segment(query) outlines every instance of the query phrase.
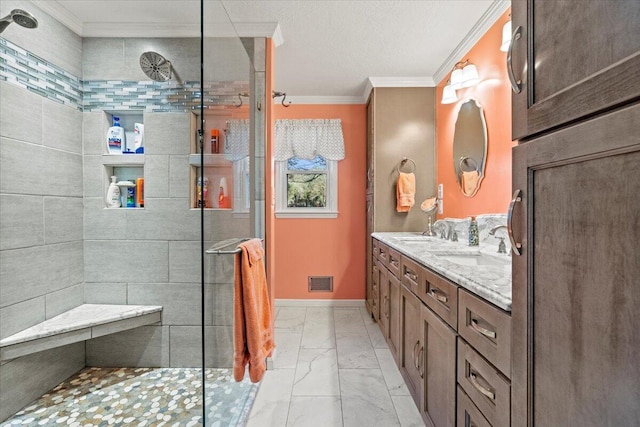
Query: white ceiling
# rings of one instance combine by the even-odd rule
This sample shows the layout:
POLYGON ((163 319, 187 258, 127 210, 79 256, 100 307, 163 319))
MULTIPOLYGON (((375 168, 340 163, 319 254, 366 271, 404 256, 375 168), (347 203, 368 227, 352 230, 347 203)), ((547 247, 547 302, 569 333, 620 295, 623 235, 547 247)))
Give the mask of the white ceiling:
MULTIPOLYGON (((290 97, 309 98, 329 97, 347 102, 361 100, 369 85, 405 85, 432 86, 441 79, 509 5, 508 0, 205 0, 205 33, 211 35, 268 36, 280 43, 275 52, 275 89, 286 92, 290 97)), ((32 0, 36 4, 82 36, 89 37, 153 37, 198 36, 200 25, 200 0, 32 0)))

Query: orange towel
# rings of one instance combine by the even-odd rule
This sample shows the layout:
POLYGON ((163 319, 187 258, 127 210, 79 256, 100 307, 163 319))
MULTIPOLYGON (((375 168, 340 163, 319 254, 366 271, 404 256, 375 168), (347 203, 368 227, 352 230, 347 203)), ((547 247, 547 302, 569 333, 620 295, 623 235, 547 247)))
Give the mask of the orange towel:
POLYGON ((412 173, 406 173, 400 172, 399 175, 396 188, 397 201, 396 212, 408 212, 415 203, 415 175, 412 173))
POLYGON ((462 171, 462 184, 463 192, 466 196, 470 196, 474 194, 478 185, 479 179, 479 175, 477 171, 465 172, 467 171, 462 171))
POLYGON ((240 381, 244 378, 245 368, 249 364, 249 376, 253 383, 260 381, 266 370, 265 358, 269 356, 275 347, 272 330, 272 316, 265 272, 264 253, 260 239, 252 239, 240 244, 241 252, 236 255, 235 266, 234 315, 234 377, 236 381, 240 381))

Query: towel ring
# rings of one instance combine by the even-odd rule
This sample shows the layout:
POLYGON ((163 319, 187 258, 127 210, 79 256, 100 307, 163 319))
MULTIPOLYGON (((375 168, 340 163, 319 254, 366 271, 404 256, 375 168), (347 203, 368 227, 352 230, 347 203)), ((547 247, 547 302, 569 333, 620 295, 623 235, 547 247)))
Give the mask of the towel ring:
POLYGON ((461 156, 459 164, 459 168, 461 172, 474 172, 472 171, 478 172, 478 165, 476 161, 472 158, 464 156, 461 156), (475 167, 471 170, 464 170, 463 168, 463 164, 465 164, 469 165, 470 161, 473 165, 475 167))
POLYGON ((404 173, 413 173, 416 169, 416 164, 414 160, 404 157, 397 167, 397 172, 400 173, 402 168, 410 161, 411 165, 409 165, 409 171, 404 173))

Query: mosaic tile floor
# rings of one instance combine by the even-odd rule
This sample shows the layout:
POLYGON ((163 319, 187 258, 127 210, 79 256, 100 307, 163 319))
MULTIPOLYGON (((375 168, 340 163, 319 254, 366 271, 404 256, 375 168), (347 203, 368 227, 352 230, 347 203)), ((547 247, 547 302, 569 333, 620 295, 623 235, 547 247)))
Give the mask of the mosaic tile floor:
POLYGON ((206 424, 202 423, 201 370, 196 368, 86 368, 68 379, 3 423, 0 427, 19 426, 65 426, 76 427, 135 426, 171 427, 186 426, 244 426, 259 386, 250 382, 247 375, 243 382, 235 383, 231 369, 206 369, 206 424))

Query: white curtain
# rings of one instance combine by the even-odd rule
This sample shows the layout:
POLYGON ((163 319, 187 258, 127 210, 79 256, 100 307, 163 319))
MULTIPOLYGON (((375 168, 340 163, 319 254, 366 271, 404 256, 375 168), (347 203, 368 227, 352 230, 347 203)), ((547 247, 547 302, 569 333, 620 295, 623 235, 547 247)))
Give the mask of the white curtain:
POLYGON ((225 133, 224 154, 226 159, 232 161, 238 161, 245 157, 249 156, 250 134, 249 121, 248 119, 240 120, 235 119, 227 121, 227 130, 225 133))
POLYGON ((345 155, 344 142, 340 119, 305 119, 301 120, 275 120, 275 152, 274 157, 276 161, 285 161, 292 157, 311 159, 321 156, 328 160, 338 161, 344 159, 345 155))

